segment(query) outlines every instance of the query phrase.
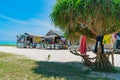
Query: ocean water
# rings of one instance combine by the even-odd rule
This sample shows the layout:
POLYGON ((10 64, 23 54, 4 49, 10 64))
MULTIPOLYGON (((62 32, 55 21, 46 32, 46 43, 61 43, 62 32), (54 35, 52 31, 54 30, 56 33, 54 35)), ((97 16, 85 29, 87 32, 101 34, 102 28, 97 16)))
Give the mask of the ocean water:
POLYGON ((0 41, 0 45, 16 45, 16 42, 12 42, 0 41))

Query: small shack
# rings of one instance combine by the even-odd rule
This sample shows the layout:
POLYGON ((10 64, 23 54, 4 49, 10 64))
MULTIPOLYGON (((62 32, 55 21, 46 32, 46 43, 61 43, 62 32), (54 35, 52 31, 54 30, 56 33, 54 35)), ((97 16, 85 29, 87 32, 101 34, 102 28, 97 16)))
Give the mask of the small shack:
POLYGON ((36 36, 26 33, 17 35, 17 41, 16 46, 20 48, 34 48, 49 49, 67 49, 68 48, 66 39, 64 37, 62 33, 58 31, 51 30, 47 33, 46 34, 44 37, 40 36, 36 36))
POLYGON ((36 36, 26 33, 23 34, 21 34, 17 35, 17 38, 16 47, 23 48, 36 48, 39 43, 40 45, 40 43, 42 39, 43 38, 45 38, 40 36, 36 36))
POLYGON ((48 49, 67 49, 67 42, 62 33, 63 32, 51 30, 46 34, 45 38, 44 36, 45 40, 46 44, 45 42, 45 48, 48 49))

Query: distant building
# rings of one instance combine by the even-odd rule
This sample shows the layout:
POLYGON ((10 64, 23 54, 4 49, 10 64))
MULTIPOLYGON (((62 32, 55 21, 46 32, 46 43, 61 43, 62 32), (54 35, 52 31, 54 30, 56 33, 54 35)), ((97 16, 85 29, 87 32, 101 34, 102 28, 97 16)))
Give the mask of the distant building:
POLYGON ((53 30, 50 30, 49 33, 48 31, 44 37, 42 36, 37 36, 31 35, 27 33, 21 34, 22 35, 17 35, 17 46, 16 44, 17 47, 26 48, 34 48, 49 49, 67 49, 67 42, 65 38, 63 36, 62 32, 53 30))
POLYGON ((46 36, 50 36, 54 35, 59 36, 63 36, 62 32, 53 30, 50 30, 46 35, 46 36))
POLYGON ((66 49, 66 45, 67 43, 65 38, 64 37, 62 32, 53 30, 50 30, 47 34, 46 32, 45 41, 45 42, 49 44, 53 44, 54 46, 54 50, 55 48, 55 47, 59 47, 59 49, 62 48, 62 49, 66 49))

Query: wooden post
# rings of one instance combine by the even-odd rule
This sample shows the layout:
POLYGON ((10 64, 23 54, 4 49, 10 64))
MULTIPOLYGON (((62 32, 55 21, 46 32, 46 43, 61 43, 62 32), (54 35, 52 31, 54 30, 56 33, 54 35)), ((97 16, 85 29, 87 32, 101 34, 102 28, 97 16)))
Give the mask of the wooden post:
POLYGON ((112 62, 113 67, 114 65, 114 53, 111 54, 112 62))

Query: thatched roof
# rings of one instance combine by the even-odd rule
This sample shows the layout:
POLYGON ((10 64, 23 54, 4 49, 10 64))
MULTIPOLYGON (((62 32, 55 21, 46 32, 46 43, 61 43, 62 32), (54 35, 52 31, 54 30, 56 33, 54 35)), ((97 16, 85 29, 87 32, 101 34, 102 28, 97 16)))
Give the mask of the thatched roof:
POLYGON ((51 30, 45 35, 47 36, 54 35, 59 36, 63 36, 62 32, 53 30, 51 30))

